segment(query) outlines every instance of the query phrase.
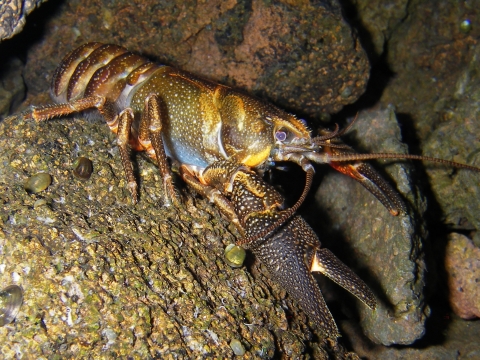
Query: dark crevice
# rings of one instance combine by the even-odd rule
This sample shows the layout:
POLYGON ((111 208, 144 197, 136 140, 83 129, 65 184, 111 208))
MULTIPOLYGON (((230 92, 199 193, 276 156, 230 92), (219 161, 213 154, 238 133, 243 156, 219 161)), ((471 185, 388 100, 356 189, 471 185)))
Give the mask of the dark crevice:
MULTIPOLYGON (((21 32, 10 39, 2 41, 0 44, 0 65, 4 63, 5 59, 11 57, 17 57, 25 63, 27 58, 27 53, 34 44, 43 40, 46 31, 45 26, 51 19, 56 17, 60 12, 60 7, 66 0, 61 0, 59 1, 51 1, 44 3, 30 14, 29 14, 25 25, 21 32)), ((0 78, 3 74, 0 71, 0 78)))
POLYGON ((385 42, 383 50, 380 54, 376 52, 373 41, 372 36, 362 23, 357 10, 352 0, 339 0, 342 7, 342 13, 345 20, 352 28, 365 51, 369 60, 371 68, 370 73, 370 77, 365 92, 355 103, 345 106, 341 111, 336 114, 332 115, 332 121, 342 124, 345 119, 354 117, 359 111, 366 109, 378 104, 385 89, 388 85, 390 81, 394 78, 395 74, 391 69, 388 63, 388 40, 385 42))

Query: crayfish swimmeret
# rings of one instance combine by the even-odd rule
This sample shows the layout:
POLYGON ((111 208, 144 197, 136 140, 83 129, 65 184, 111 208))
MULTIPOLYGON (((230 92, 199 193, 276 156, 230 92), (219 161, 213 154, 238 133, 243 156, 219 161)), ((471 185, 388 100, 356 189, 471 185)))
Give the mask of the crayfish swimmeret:
POLYGON ((366 284, 328 250, 320 248, 320 242, 313 231, 302 218, 294 215, 309 189, 314 171, 312 163, 326 163, 357 180, 379 199, 392 214, 396 215, 404 211, 403 201, 394 189, 368 164, 360 161, 381 158, 424 159, 479 171, 474 167, 438 159, 412 155, 386 154, 357 154, 338 139, 345 131, 334 130, 313 138, 303 121, 284 111, 246 94, 168 66, 156 64, 119 46, 87 43, 67 55, 56 70, 52 84, 52 96, 57 104, 34 108, 26 117, 41 121, 95 108, 103 117, 112 131, 117 134, 119 149, 133 202, 138 201, 138 191, 129 154, 130 149, 144 151, 157 162, 163 179, 165 206, 179 201, 173 182, 167 156, 179 169, 182 177, 190 187, 211 200, 237 227, 244 238, 237 243, 250 248, 267 267, 275 280, 296 300, 325 335, 334 338, 340 336, 311 271, 321 272, 348 290, 374 310, 377 302, 366 284), (279 161, 289 161, 300 165, 307 174, 306 186, 301 197, 293 207, 283 210, 283 197, 258 175, 279 161))

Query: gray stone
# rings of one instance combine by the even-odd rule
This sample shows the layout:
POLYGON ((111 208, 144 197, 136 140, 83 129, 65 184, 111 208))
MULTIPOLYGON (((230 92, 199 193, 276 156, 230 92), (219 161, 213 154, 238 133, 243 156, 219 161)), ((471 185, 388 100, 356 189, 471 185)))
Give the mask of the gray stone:
MULTIPOLYGON (((327 172, 315 196, 319 209, 322 213, 322 231, 324 235, 321 239, 325 247, 329 247, 338 256, 344 259, 350 267, 360 275, 374 291, 379 301, 379 305, 375 313, 358 304, 362 326, 367 336, 375 342, 387 345, 412 343, 424 334, 424 323, 426 318, 423 292, 425 267, 422 240, 425 236, 418 218, 425 210, 425 201, 411 180, 411 164, 402 161, 390 162, 380 167, 395 181, 398 190, 407 201, 410 209, 407 214, 394 217, 371 194, 355 181, 339 173, 327 172), (336 240, 328 239, 329 235, 336 240)), ((400 131, 395 116, 394 111, 392 107, 384 110, 374 110, 361 112, 352 132, 356 133, 356 138, 360 152, 387 152, 406 153, 406 147, 401 141, 400 131)))

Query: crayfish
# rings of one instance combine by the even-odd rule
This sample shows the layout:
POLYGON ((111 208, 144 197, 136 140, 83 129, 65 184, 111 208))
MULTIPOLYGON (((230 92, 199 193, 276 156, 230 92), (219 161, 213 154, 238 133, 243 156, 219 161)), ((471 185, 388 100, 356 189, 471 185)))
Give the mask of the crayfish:
POLYGON ((92 114, 101 114, 110 128, 117 136, 117 142, 133 203, 138 202, 138 192, 129 151, 144 151, 157 162, 163 179, 164 205, 174 205, 180 200, 173 183, 172 174, 167 157, 171 160, 188 186, 209 199, 235 224, 244 238, 237 243, 250 248, 268 268, 274 279, 298 301, 313 321, 326 336, 335 338, 340 335, 310 271, 319 271, 345 288, 374 310, 376 299, 365 283, 329 251, 320 247, 320 242, 313 231, 302 218, 294 215, 309 190, 314 172, 313 163, 325 163, 357 180, 382 202, 392 215, 397 215, 404 211, 403 201, 394 189, 364 160, 386 158, 429 160, 477 171, 480 169, 471 166, 428 157, 398 154, 358 154, 338 139, 346 132, 338 129, 313 137, 305 122, 276 107, 244 93, 171 67, 154 63, 119 46, 88 43, 73 51, 65 57, 55 72, 52 84, 52 97, 57 104, 34 108, 25 116, 40 121, 96 109, 92 114), (299 164, 306 173, 306 185, 300 198, 294 206, 283 210, 283 197, 258 175, 282 160, 299 164))

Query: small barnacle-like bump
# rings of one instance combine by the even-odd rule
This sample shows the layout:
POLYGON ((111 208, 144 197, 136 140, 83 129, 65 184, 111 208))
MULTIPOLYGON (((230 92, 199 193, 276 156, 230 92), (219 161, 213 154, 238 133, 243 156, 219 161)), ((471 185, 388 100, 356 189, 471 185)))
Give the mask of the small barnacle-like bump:
POLYGON ((31 176, 26 182, 24 187, 27 192, 32 193, 36 193, 40 192, 44 190, 51 184, 52 180, 51 176, 47 173, 38 173, 38 174, 31 176))
POLYGON ((340 96, 345 99, 350 97, 352 94, 352 88, 350 87, 346 87, 341 91, 340 96))
POLYGON ((3 289, 0 293, 0 327, 8 324, 12 322, 16 317, 22 304, 23 300, 23 292, 22 288, 16 285, 10 285, 3 289))
POLYGON ((83 157, 78 157, 73 164, 73 175, 77 178, 81 180, 88 180, 90 177, 93 171, 93 167, 92 162, 90 159, 83 157))
POLYGON ((467 20, 462 21, 460 25, 460 30, 464 33, 468 33, 470 32, 472 28, 472 24, 471 24, 470 20, 466 19, 467 20))
POLYGON ((37 200, 36 200, 33 206, 34 208, 35 209, 42 206, 47 204, 47 201, 44 199, 39 199, 37 200))
POLYGON ((225 257, 227 264, 228 264, 232 267, 237 268, 242 266, 246 256, 246 252, 244 248, 241 247, 234 244, 229 244, 225 249, 225 257))
POLYGON ((232 339, 229 345, 236 356, 241 356, 245 355, 245 349, 240 341, 236 339, 232 339))

